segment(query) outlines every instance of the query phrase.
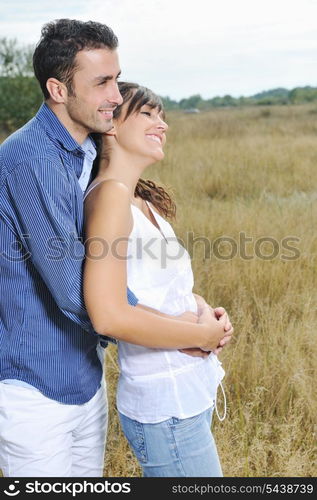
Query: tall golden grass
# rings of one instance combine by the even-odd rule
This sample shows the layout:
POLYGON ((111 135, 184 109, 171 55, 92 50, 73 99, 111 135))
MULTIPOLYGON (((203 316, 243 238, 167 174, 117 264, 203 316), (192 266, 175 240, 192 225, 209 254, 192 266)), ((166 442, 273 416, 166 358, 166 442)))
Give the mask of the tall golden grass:
MULTIPOLYGON (((316 476, 316 404, 317 326, 316 316, 317 222, 317 106, 304 106, 215 110, 198 115, 168 114, 169 128, 165 160, 149 169, 144 177, 153 179, 173 189, 178 211, 174 228, 191 252, 195 281, 195 292, 201 294, 212 305, 223 305, 228 311, 235 328, 234 340, 219 356, 226 371, 225 386, 228 403, 228 414, 224 423, 214 419, 213 429, 225 476, 252 477, 316 476), (288 244, 297 250, 285 249, 285 239, 289 237, 295 238, 288 244), (241 233, 250 239, 243 249, 241 233), (219 238, 224 236, 233 239, 221 244, 219 238), (267 241, 260 244, 259 238, 272 238, 274 242, 267 241)), ((110 408, 108 441, 104 474, 108 476, 140 476, 140 469, 121 432, 115 408, 115 393, 118 374, 115 348, 111 345, 106 354, 106 372, 110 408)))
MULTIPOLYGON (((149 169, 145 175, 173 189, 178 208, 177 220, 173 224, 177 234, 190 250, 195 278, 195 292, 201 294, 212 306, 223 305, 228 311, 235 328, 234 340, 219 356, 226 371, 225 386, 228 403, 228 414, 224 423, 214 419, 213 428, 225 476, 246 477, 277 477, 316 476, 316 418, 317 412, 316 393, 317 339, 316 298, 317 240, 316 236, 317 214, 317 105, 303 106, 214 110, 198 115, 168 114, 169 128, 165 160, 149 169), (290 260, 285 259, 296 255, 282 246, 287 237, 298 238, 288 244, 297 249, 297 258, 290 260), (246 243, 244 259, 243 246, 239 240, 242 233, 251 240, 246 243), (268 240, 255 249, 260 237, 274 239, 275 248, 268 240), (219 245, 219 238, 224 237, 233 239, 219 245), (277 255, 270 257, 274 249, 277 255)), ((121 432, 115 407, 115 395, 118 372, 115 346, 106 349, 106 373, 110 411, 108 436, 104 475, 134 477, 142 474, 121 432)))

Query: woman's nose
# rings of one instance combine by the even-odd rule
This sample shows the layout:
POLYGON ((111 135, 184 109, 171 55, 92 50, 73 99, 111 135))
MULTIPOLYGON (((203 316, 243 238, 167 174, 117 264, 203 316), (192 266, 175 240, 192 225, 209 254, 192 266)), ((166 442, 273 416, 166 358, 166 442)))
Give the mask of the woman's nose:
POLYGON ((157 127, 162 130, 165 131, 168 129, 168 125, 165 121, 160 118, 159 117, 159 121, 157 127))

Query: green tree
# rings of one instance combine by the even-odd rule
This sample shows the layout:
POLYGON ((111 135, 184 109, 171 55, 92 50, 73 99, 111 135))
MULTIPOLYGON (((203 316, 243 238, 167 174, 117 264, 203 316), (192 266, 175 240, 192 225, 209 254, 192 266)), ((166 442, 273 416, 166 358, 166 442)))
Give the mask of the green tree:
POLYGON ((203 100, 200 94, 196 94, 181 100, 179 103, 180 108, 182 109, 199 108, 201 103, 203 102, 203 100))
POLYGON ((0 40, 0 76, 14 77, 15 76, 33 76, 32 60, 33 48, 31 45, 21 46, 18 43, 16 39, 8 39, 3 36, 0 40))
POLYGON ((21 126, 31 118, 35 114, 43 99, 39 86, 33 75, 32 64, 32 58, 33 48, 30 46, 19 46, 15 39, 9 40, 6 38, 0 38, 0 126, 5 132, 9 133, 21 126))
POLYGON ((166 97, 161 97, 163 104, 165 110, 170 110, 179 109, 179 105, 177 101, 173 100, 168 96, 164 96, 166 97))
POLYGON ((297 104, 307 102, 311 102, 317 100, 317 88, 309 87, 311 86, 307 86, 305 87, 301 87, 295 88, 291 91, 289 95, 289 99, 292 104, 297 104))

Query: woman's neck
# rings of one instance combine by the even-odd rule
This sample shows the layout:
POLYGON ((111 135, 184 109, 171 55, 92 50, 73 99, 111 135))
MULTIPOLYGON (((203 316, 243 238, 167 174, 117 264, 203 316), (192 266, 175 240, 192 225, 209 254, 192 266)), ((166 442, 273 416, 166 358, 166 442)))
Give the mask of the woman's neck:
POLYGON ((115 179, 121 182, 127 186, 130 192, 131 201, 135 199, 134 195, 137 183, 143 172, 148 165, 141 165, 140 159, 132 158, 131 155, 120 154, 112 152, 110 161, 102 158, 100 161, 98 173, 96 179, 98 182, 109 179, 115 179))

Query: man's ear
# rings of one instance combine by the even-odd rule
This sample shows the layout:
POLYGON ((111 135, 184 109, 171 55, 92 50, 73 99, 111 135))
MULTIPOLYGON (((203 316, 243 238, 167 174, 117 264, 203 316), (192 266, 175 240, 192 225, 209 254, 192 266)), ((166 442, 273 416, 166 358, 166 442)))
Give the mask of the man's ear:
POLYGON ((46 83, 46 87, 49 93, 52 100, 57 103, 64 103, 67 101, 68 93, 65 84, 54 78, 49 78, 46 83))

